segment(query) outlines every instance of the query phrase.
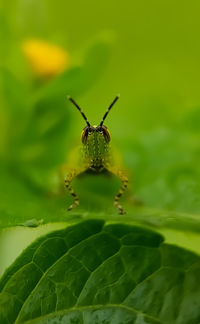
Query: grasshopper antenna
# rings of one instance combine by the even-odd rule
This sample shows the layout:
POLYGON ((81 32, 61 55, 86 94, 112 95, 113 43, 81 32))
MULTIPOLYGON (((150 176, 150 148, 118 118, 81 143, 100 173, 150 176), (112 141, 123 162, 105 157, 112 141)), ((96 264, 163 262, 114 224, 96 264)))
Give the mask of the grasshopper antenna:
POLYGON ((83 113, 81 109, 71 96, 67 96, 67 99, 73 103, 80 112, 86 122, 89 128, 91 126, 88 120, 87 119, 87 118, 84 113, 83 113))
POLYGON ((102 119, 101 123, 100 121, 100 126, 102 126, 109 112, 118 99, 119 99, 120 95, 117 95, 112 102, 108 108, 102 119))

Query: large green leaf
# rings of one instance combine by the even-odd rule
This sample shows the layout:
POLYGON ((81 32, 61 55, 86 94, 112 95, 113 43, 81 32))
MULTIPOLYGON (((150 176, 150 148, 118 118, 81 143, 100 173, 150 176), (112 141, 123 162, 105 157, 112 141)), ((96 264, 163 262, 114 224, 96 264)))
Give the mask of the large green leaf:
POLYGON ((144 228, 119 224, 104 224, 103 221, 91 220, 45 235, 28 247, 7 271, 1 281, 0 306, 0 320, 1 324, 14 323, 82 323, 86 324, 101 323, 158 323, 197 324, 200 320, 200 286, 199 282, 200 260, 199 256, 178 247, 164 243, 162 236, 144 228))

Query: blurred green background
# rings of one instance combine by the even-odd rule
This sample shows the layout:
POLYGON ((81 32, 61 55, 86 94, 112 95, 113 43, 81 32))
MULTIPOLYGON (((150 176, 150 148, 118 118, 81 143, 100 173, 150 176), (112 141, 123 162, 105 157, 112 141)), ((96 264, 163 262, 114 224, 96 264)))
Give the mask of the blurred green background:
POLYGON ((131 176, 131 189, 124 202, 128 213, 124 220, 141 222, 161 229, 166 227, 199 232, 200 226, 200 100, 200 40, 199 1, 120 1, 106 1, 96 2, 89 0, 72 2, 62 0, 54 1, 1 0, 1 73, 0 94, 1 108, 0 115, 1 138, 0 143, 1 165, 1 191, 0 222, 2 227, 22 224, 31 225, 27 221, 34 219, 39 222, 68 221, 74 216, 79 217, 83 215, 97 217, 97 211, 101 205, 100 217, 113 220, 117 214, 112 208, 112 198, 119 184, 114 178, 112 182, 105 179, 83 179, 74 184, 82 199, 82 208, 69 215, 65 210, 72 199, 65 193, 55 193, 58 187, 57 171, 79 139, 84 123, 80 115, 66 100, 66 96, 69 92, 79 103, 90 121, 95 124, 101 120, 106 108, 116 94, 121 93, 120 99, 108 117, 106 124, 111 132, 112 144, 117 147, 131 176), (69 64, 63 72, 50 78, 39 76, 32 70, 27 57, 22 50, 22 43, 32 39, 40 40, 57 46, 69 54, 69 64), (133 193, 144 201, 144 207, 137 209, 133 206, 133 193))

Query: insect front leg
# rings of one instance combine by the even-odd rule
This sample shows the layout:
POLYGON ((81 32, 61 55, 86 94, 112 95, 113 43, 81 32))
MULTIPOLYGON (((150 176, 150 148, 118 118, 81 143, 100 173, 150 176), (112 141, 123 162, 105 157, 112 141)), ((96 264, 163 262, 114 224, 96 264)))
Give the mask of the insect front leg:
POLYGON ((117 194, 114 199, 114 205, 118 210, 120 215, 121 214, 125 214, 125 212, 122 206, 119 204, 119 200, 122 196, 126 190, 128 185, 128 177, 120 170, 118 170, 114 168, 109 168, 108 171, 110 172, 120 179, 122 183, 118 193, 117 194))
POLYGON ((79 172, 75 169, 73 170, 71 170, 68 174, 65 179, 65 187, 66 187, 73 198, 74 201, 73 202, 69 207, 68 210, 69 211, 78 206, 79 206, 79 199, 73 188, 71 186, 71 182, 77 175, 81 173, 79 170, 79 172))
POLYGON ((74 200, 72 204, 70 205, 68 209, 69 211, 75 207, 79 205, 79 199, 77 195, 71 186, 71 181, 75 178, 77 174, 76 170, 71 170, 68 174, 65 179, 65 187, 66 187, 73 198, 74 200))

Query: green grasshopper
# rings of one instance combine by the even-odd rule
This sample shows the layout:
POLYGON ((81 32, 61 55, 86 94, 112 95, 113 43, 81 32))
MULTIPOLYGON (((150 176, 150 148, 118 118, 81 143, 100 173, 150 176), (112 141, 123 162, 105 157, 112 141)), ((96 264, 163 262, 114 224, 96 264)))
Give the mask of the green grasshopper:
POLYGON ((113 106, 119 98, 119 95, 117 95, 108 108, 101 121, 99 125, 91 126, 87 118, 78 105, 69 95, 68 98, 75 106, 79 110, 87 125, 83 130, 81 135, 82 143, 82 157, 77 167, 70 171, 67 175, 65 179, 65 185, 69 192, 73 196, 74 201, 67 210, 70 210, 79 205, 79 199, 77 195, 71 186, 71 181, 76 177, 82 173, 89 171, 96 173, 100 173, 106 171, 115 175, 121 180, 122 184, 120 189, 114 199, 114 206, 116 206, 120 214, 124 214, 124 211, 122 207, 119 203, 120 198, 126 189, 128 184, 128 179, 126 175, 122 171, 118 169, 114 163, 110 147, 110 133, 108 129, 104 124, 104 122, 109 112, 113 106))

